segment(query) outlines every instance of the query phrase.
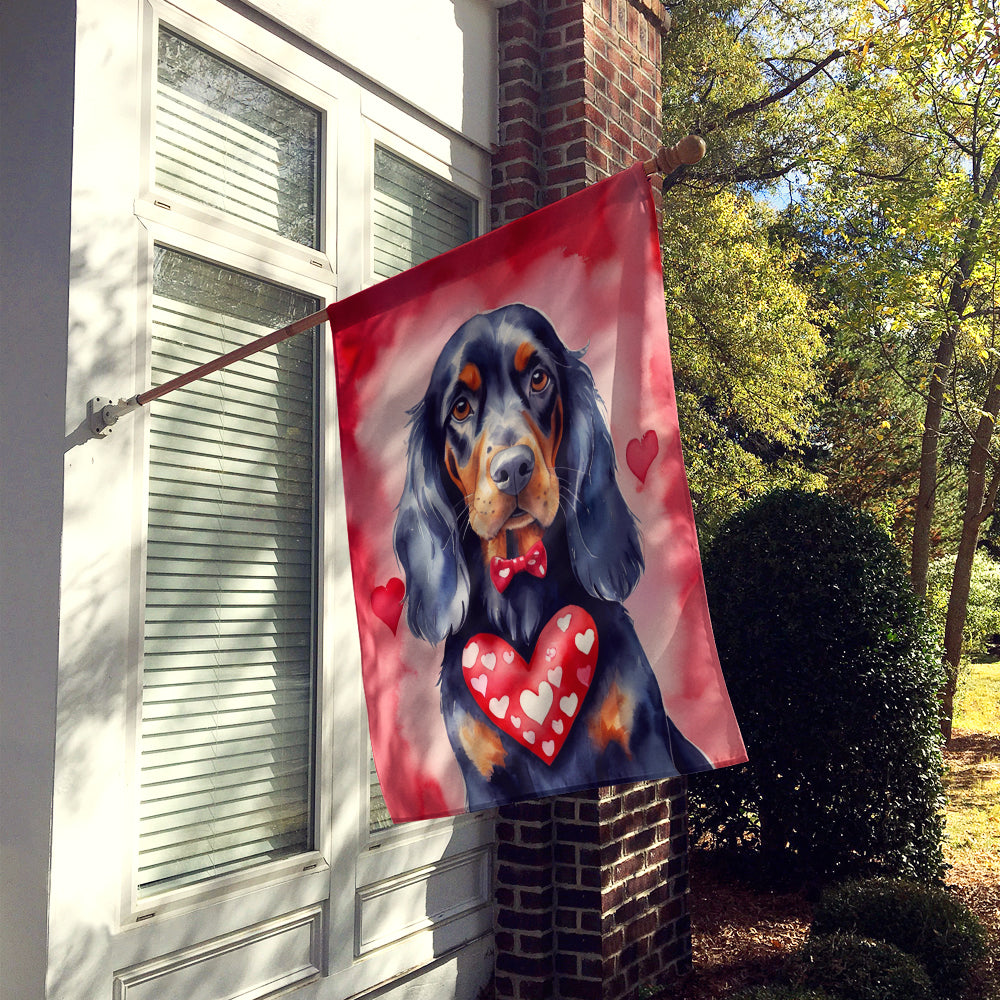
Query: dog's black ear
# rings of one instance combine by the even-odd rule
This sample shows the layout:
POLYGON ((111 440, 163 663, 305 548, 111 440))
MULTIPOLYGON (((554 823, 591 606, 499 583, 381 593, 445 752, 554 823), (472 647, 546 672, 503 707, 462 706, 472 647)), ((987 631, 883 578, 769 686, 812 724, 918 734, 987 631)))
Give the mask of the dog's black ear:
POLYGON ((423 401, 411 411, 405 486, 398 507, 393 539, 395 552, 404 572, 406 585, 407 621, 412 633, 432 643, 440 642, 464 622, 468 609, 470 588, 468 571, 461 548, 457 521, 442 479, 441 456, 436 448, 427 405, 423 401))
POLYGON ((618 486, 614 448, 590 370, 582 361, 570 355, 566 369, 567 415, 559 463, 566 480, 563 502, 572 567, 581 585, 591 594, 606 600, 621 601, 634 589, 645 567, 637 523, 618 486))

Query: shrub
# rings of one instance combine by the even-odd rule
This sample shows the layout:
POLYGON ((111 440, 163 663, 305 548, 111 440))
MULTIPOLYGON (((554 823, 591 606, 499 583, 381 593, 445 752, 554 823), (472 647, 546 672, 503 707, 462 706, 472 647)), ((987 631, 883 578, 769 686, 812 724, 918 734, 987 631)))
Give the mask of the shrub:
POLYGON ((781 489, 741 511, 724 526, 705 555, 705 575, 717 643, 728 687, 751 759, 747 765, 691 778, 691 814, 695 836, 710 832, 721 846, 753 849, 755 862, 770 870, 820 878, 878 873, 932 880, 943 873, 943 789, 937 694, 944 675, 922 603, 915 597, 893 542, 869 517, 830 497, 781 489))
POLYGON ((796 978, 807 988, 819 987, 836 996, 838 1000, 933 1000, 933 990, 927 973, 918 960, 890 944, 847 934, 838 934, 811 938, 801 953, 797 966, 796 978))
POLYGON ((987 953, 986 935, 980 922, 964 905, 942 888, 922 886, 902 879, 873 879, 829 888, 823 894, 815 909, 812 933, 816 935, 848 932, 890 943, 919 960, 927 971, 939 995, 946 997, 960 997, 973 968, 987 953))

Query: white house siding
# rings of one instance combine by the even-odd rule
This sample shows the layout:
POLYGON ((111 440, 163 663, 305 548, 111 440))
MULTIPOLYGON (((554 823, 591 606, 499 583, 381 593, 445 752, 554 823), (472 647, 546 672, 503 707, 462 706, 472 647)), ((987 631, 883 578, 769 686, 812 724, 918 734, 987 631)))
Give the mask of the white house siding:
MULTIPOLYGON (((198 244, 197 226, 176 227, 170 208, 153 204, 144 144, 154 19, 161 16, 236 61, 259 60, 328 114, 328 232, 336 233, 311 280, 295 270, 302 257, 284 247, 251 248, 235 236, 221 253, 229 267, 249 260, 322 300, 351 293, 373 279, 365 255, 364 199, 372 144, 378 140, 480 198, 487 218, 488 147, 495 130, 495 11, 487 0, 425 0, 411 3, 281 0, 241 8, 209 0, 77 0, 39 0, 3 5, 0 32, 3 80, 2 399, 2 642, 0 840, 2 844, 0 993, 22 1000, 206 1000, 268 997, 302 983, 295 995, 326 1000, 365 994, 473 998, 491 971, 490 820, 482 818, 367 838, 367 774, 353 610, 350 605, 333 434, 325 435, 323 629, 317 850, 221 885, 171 895, 164 904, 135 900, 132 890, 137 717, 145 425, 143 414, 128 414, 102 441, 90 438, 85 404, 93 396, 126 397, 145 387, 151 238, 198 244)), ((327 378, 327 431, 334 411, 327 378)))
POLYGON ((74 19, 71 6, 56 0, 41 0, 36 4, 6 4, 0 7, 0 270, 0 651, 0 991, 6 997, 41 997, 45 973, 49 834, 52 809, 59 601, 59 540, 62 526, 67 307, 69 266, 69 193, 72 144, 74 19))

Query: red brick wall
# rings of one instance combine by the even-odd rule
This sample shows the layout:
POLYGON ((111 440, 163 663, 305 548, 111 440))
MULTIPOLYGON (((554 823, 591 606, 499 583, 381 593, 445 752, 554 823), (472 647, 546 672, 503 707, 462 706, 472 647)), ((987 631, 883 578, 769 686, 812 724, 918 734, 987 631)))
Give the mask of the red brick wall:
MULTIPOLYGON (((685 782, 676 779, 601 789, 574 796, 529 802, 501 809, 497 821, 497 862, 495 892, 496 997, 514 1000, 621 1000, 643 984, 675 977, 690 967, 690 927, 687 912, 687 835, 685 782)), ((515 0, 499 9, 499 135, 493 162, 492 223, 502 224, 652 155, 659 144, 659 61, 666 13, 660 0, 515 0)))
POLYGON ((642 984, 665 982, 688 971, 691 962, 687 856, 686 787, 683 778, 598 789, 594 792, 518 804, 501 810, 497 822, 497 867, 495 891, 496 935, 495 989, 497 998, 611 1000, 628 997, 642 984))
POLYGON ((662 0, 516 0, 499 10, 499 70, 500 102, 498 147, 493 159, 493 221, 496 226, 566 195, 652 154, 660 143, 659 104, 659 71, 662 29, 666 16, 662 0))

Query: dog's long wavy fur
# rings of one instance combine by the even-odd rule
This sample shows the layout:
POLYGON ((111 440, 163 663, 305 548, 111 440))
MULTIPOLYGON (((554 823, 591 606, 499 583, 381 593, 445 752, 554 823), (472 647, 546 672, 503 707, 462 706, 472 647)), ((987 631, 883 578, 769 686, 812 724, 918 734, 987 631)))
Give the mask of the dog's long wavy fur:
MULTIPOLYGON (((613 445, 592 376, 580 353, 567 350, 546 317, 527 305, 513 304, 464 322, 441 351, 424 398, 410 411, 406 477, 394 530, 394 548, 406 578, 407 623, 414 634, 432 643, 445 642, 440 682, 446 728, 465 777, 470 809, 602 783, 708 769, 712 763, 680 734, 664 712, 659 687, 622 603, 636 586, 644 568, 639 528, 618 486, 613 445), (447 398, 462 361, 473 350, 496 366, 490 384, 504 384, 498 373, 527 339, 554 375, 563 421, 555 466, 559 484, 559 510, 544 536, 551 571, 543 580, 520 574, 502 595, 490 582, 480 539, 470 527, 465 498, 445 468, 447 398), (462 678, 461 656, 466 641, 478 632, 494 632, 506 638, 527 661, 540 630, 560 609, 572 603, 587 609, 597 624, 599 654, 594 680, 563 749, 550 766, 484 720, 462 678), (628 699, 628 740, 601 744, 595 737, 594 719, 611 692, 628 699), (469 733, 475 731, 492 745, 485 763, 469 750, 469 733)), ((506 405, 523 405, 508 384, 506 405)))

